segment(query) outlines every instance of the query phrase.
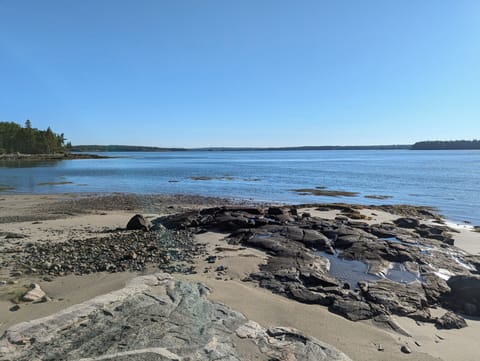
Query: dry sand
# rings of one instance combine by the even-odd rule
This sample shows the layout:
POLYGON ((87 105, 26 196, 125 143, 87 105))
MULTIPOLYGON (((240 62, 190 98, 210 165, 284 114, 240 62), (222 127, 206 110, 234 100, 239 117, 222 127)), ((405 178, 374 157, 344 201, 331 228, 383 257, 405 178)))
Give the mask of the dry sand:
MULTIPOLYGON (((480 321, 467 319, 469 327, 461 330, 439 331, 431 324, 419 325, 410 319, 396 317, 397 322, 413 337, 407 337, 379 327, 370 321, 353 322, 331 313, 324 306, 303 304, 272 293, 250 282, 242 282, 242 279, 254 271, 267 259, 267 255, 260 251, 229 245, 223 239, 224 235, 211 232, 196 236, 198 241, 206 244, 210 254, 218 256, 216 262, 212 265, 204 259, 198 259, 196 263, 198 275, 177 275, 182 278, 204 283, 212 289, 211 298, 224 303, 243 313, 249 318, 265 326, 288 326, 296 328, 318 339, 331 344, 357 361, 412 360, 477 361, 479 357, 476 341, 480 332, 480 321), (400 352, 401 345, 408 345, 414 353, 406 355, 400 352), (221 272, 214 271, 219 265, 227 268, 221 272)), ((68 276, 56 278, 51 283, 34 278, 22 277, 17 284, 0 286, 0 332, 15 323, 44 316, 104 293, 120 288, 137 274, 127 272, 112 274, 103 273, 81 276, 68 276), (53 301, 36 304, 23 304, 18 312, 7 311, 13 304, 7 300, 9 293, 37 281, 53 301)), ((75 215, 37 222, 28 221, 22 222, 0 223, 0 231, 22 233, 28 237, 13 242, 33 242, 39 239, 57 241, 71 237, 84 237, 124 226, 135 211, 114 210, 75 215)), ((35 213, 35 208, 73 197, 68 195, 48 196, 0 196, 0 217, 35 213)), ((465 228, 454 234, 456 245, 469 253, 480 254, 480 234, 465 228)), ((399 217, 383 211, 364 209, 360 211, 371 219, 366 222, 373 223, 391 221, 399 217)), ((304 208, 313 215, 331 219, 339 215, 337 211, 318 211, 313 208, 304 208)), ((0 271, 0 280, 5 279, 6 274, 0 271)))

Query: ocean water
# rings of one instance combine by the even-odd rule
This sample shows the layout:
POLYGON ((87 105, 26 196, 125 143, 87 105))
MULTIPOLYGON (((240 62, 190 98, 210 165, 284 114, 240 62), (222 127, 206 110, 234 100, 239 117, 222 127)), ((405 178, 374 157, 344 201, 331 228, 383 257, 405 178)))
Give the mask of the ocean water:
POLYGON ((142 194, 167 193, 195 194, 253 200, 295 203, 330 202, 342 202, 366 204, 408 204, 434 206, 450 220, 480 225, 480 151, 420 151, 398 150, 365 150, 359 151, 333 150, 329 151, 197 151, 146 153, 102 153, 118 158, 25 163, 11 162, 0 163, 0 185, 15 187, 0 193, 35 193, 39 194, 73 192, 128 192, 142 194), (358 197, 330 197, 298 194, 294 189, 324 187, 329 190, 338 190, 358 192, 358 197), (392 197, 382 200, 365 198, 366 195, 379 195, 392 197))

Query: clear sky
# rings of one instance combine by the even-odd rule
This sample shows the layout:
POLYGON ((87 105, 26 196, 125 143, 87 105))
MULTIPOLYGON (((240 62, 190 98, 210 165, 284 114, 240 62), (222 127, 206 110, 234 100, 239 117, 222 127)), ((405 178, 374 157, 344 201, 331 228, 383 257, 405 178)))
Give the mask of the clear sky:
POLYGON ((185 147, 212 146, 261 146, 399 144, 429 139, 480 139, 480 1, 443 0, 215 0, 0 0, 0 120, 23 123, 28 117, 37 128, 52 127, 54 131, 63 132, 73 144, 122 144, 185 147))

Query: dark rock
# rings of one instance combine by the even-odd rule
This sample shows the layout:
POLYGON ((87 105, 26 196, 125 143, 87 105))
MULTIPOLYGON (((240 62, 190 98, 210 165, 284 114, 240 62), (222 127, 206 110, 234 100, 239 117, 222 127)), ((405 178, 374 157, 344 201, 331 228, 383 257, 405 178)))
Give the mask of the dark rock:
POLYGON ((382 280, 375 283, 370 283, 368 289, 364 295, 366 300, 382 306, 387 311, 391 313, 403 316, 407 316, 413 314, 419 310, 426 310, 428 303, 422 286, 418 284, 401 284, 388 280, 382 280))
POLYGON ((350 300, 336 299, 333 303, 328 309, 333 312, 341 315, 353 321, 368 319, 372 318, 375 314, 371 308, 368 303, 360 301, 350 300))
POLYGON ((150 221, 146 219, 141 215, 137 214, 130 219, 126 227, 127 230, 138 230, 149 231, 152 227, 152 225, 150 221))
POLYGON ((435 325, 438 329, 459 329, 467 327, 467 324, 464 318, 450 311, 448 312, 447 312, 441 317, 436 320, 435 325))
POLYGON ((279 207, 269 207, 267 212, 269 216, 270 215, 276 216, 278 215, 282 215, 286 212, 285 211, 283 208, 279 207))
POLYGON ((399 218, 393 221, 393 223, 399 227, 404 228, 408 228, 412 229, 418 227, 420 224, 421 223, 417 220, 419 219, 411 218, 399 218))
POLYGON ((480 316, 480 276, 454 276, 449 279, 447 283, 451 290, 449 294, 445 296, 445 301, 453 310, 461 312, 471 316, 480 316))
POLYGON ((413 353, 412 352, 412 351, 407 345, 403 345, 402 347, 401 345, 401 352, 407 354, 413 353))
MULTIPOLYGON (((250 275, 248 279, 273 292, 307 303, 315 303, 330 306, 330 310, 352 319, 362 319, 381 314, 397 314, 424 322, 436 322, 428 311, 430 306, 441 305, 455 310, 454 297, 449 298, 451 286, 441 278, 442 273, 470 276, 473 271, 461 262, 471 262, 451 245, 450 231, 446 226, 422 224, 419 220, 435 217, 432 212, 419 207, 401 206, 382 206, 378 208, 397 214, 402 217, 391 223, 369 225, 365 222, 353 221, 349 219, 335 220, 322 219, 311 215, 299 216, 301 207, 278 206, 267 208, 254 207, 255 211, 239 208, 214 208, 173 216, 164 222, 177 229, 189 228, 193 231, 221 230, 228 233, 226 237, 229 243, 262 250, 269 255, 267 263, 260 266, 260 271, 250 275), (361 286, 353 291, 344 286, 349 280, 349 275, 343 276, 341 271, 331 271, 328 259, 316 251, 326 252, 348 261, 362 261, 369 271, 356 270, 361 286)), ((472 315, 480 312, 480 305, 475 299, 462 302, 461 311, 472 315)), ((323 210, 337 209, 347 214, 359 213, 357 207, 345 205, 328 205, 323 210)))

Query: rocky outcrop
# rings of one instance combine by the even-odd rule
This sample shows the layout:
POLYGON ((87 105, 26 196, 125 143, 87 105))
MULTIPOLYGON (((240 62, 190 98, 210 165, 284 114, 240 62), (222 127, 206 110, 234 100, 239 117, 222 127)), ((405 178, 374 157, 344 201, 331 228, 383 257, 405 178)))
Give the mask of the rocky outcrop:
MULTIPOLYGON (((352 320, 359 320, 394 314, 434 323, 437 319, 428 312, 429 307, 444 302, 452 287, 445 280, 454 275, 470 276, 476 267, 467 261, 463 252, 452 246, 449 230, 446 226, 422 222, 410 216, 397 219, 394 223, 371 224, 343 217, 329 220, 313 217, 309 214, 300 212, 295 206, 262 208, 234 207, 211 208, 165 218, 160 223, 175 229, 185 229, 195 232, 214 230, 226 233, 228 242, 262 250, 270 256, 266 264, 260 266, 260 271, 250 275, 246 280, 258 282, 260 286, 301 302, 325 305, 332 311, 352 320)), ((334 205, 334 209, 339 209, 346 214, 357 210, 344 205, 334 205)), ((404 214, 421 214, 420 209, 408 207, 404 214)), ((467 306, 472 312, 477 309, 476 304, 467 306)), ((430 211, 425 211, 424 217, 432 217, 430 211)))
POLYGON ((290 328, 278 327, 266 329, 223 304, 212 302, 205 298, 209 291, 204 285, 175 280, 165 273, 135 278, 125 288, 72 307, 54 315, 13 326, 0 338, 0 360, 134 360, 138 361, 159 360, 245 360, 249 359, 325 361, 350 361, 348 357, 330 346, 290 328))

